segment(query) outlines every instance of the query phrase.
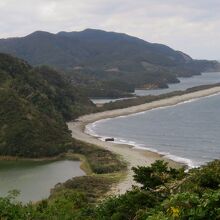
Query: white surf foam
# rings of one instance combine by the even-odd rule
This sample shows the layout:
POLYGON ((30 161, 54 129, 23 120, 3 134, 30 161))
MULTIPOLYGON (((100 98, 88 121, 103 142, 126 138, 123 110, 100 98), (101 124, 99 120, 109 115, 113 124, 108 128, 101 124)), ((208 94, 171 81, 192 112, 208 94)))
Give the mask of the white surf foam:
POLYGON ((133 141, 129 141, 122 139, 117 139, 116 137, 116 141, 115 139, 114 143, 123 144, 132 145, 135 149, 139 149, 149 151, 155 153, 156 153, 163 156, 163 157, 174 161, 180 163, 187 165, 190 168, 194 168, 200 166, 191 160, 187 158, 182 157, 170 154, 171 153, 159 151, 153 148, 146 147, 145 145, 137 143, 133 141))
MULTIPOLYGON (((115 138, 114 136, 114 140, 113 143, 117 144, 121 144, 133 146, 133 148, 138 149, 144 150, 159 154, 163 156, 163 157, 174 161, 180 163, 187 165, 189 168, 193 168, 198 167, 198 164, 189 159, 185 158, 170 154, 171 153, 163 152, 159 151, 153 148, 150 148, 142 144, 140 144, 134 141, 130 141, 122 138, 117 137, 115 138)), ((92 124, 95 124, 93 123, 86 125, 86 129, 85 131, 86 133, 99 139, 104 142, 106 138, 112 138, 108 136, 101 136, 96 133, 95 132, 92 128, 96 127, 92 124)))

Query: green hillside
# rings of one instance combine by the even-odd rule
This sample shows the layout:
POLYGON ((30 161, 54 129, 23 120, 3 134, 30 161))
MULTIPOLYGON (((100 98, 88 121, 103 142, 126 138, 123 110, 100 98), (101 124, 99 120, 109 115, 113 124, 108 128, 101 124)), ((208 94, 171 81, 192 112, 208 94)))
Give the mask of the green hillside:
POLYGON ((60 74, 46 67, 36 68, 32 68, 30 65, 23 61, 4 54, 0 54, 0 141, 0 155, 9 155, 30 157, 49 156, 56 155, 61 152, 65 151, 65 148, 71 140, 71 136, 64 121, 73 119, 84 112, 93 107, 87 98, 81 96, 78 91, 63 79, 60 74))

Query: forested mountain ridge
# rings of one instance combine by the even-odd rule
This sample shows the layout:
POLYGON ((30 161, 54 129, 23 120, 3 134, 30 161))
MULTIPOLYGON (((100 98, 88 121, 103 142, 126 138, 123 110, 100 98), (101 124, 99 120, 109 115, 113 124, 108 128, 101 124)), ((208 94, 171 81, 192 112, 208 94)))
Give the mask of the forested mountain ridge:
POLYGON ((206 71, 213 71, 219 68, 217 61, 195 60, 183 52, 177 51, 165 45, 147 42, 138 38, 124 34, 91 29, 87 29, 80 32, 60 32, 56 34, 41 31, 37 31, 24 37, 18 38, 0 39, 0 51, 14 55, 23 59, 36 66, 46 64, 69 73, 73 83, 77 84, 87 90, 87 94, 100 95, 100 91, 103 90, 103 96, 107 95, 116 96, 118 91, 129 92, 133 91, 137 87, 146 87, 153 86, 166 87, 167 83, 178 82, 177 76, 189 76, 206 71), (123 85, 121 89, 119 85, 123 85))
POLYGON ((69 142, 71 142, 71 136, 64 121, 76 118, 80 114, 87 108, 93 107, 88 99, 80 95, 78 91, 62 78, 57 72, 46 67, 33 68, 24 61, 18 59, 4 54, 0 54, 0 127, 0 155, 10 155, 31 157, 46 156, 52 156, 64 151, 69 142))

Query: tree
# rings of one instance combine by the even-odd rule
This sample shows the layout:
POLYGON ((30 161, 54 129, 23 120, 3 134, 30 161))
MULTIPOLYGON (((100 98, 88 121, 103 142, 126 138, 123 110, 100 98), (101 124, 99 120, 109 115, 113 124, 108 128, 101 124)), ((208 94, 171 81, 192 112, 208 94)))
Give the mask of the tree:
POLYGON ((184 169, 180 169, 168 168, 168 163, 160 160, 158 160, 156 161, 148 167, 138 166, 137 168, 135 167, 132 168, 135 174, 134 175, 134 180, 139 183, 142 184, 144 189, 155 189, 159 186, 163 185, 171 180, 185 176, 184 175, 184 169))

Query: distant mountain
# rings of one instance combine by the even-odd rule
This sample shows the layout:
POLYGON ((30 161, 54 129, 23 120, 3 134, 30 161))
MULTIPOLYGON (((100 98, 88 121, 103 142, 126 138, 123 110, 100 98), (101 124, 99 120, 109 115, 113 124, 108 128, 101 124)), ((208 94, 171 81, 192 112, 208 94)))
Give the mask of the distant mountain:
POLYGON ((62 70, 68 71, 72 77, 73 82, 87 83, 89 79, 90 84, 94 81, 111 82, 119 81, 126 84, 127 91, 135 87, 147 87, 152 84, 156 86, 163 87, 169 82, 178 82, 176 76, 189 76, 200 73, 204 71, 215 71, 218 67, 217 61, 194 60, 186 54, 161 44, 150 43, 135 37, 124 34, 99 30, 87 29, 80 32, 60 32, 55 34, 39 31, 33 33, 25 37, 4 39, 0 39, 0 51, 14 55, 28 61, 33 65, 49 65, 62 70))
POLYGON ((56 155, 66 150, 66 148, 71 141, 71 136, 66 126, 65 121, 76 117, 92 105, 87 98, 81 96, 78 91, 62 78, 60 74, 46 67, 36 68, 32 68, 30 65, 23 61, 5 54, 0 54, 0 141, 0 155, 7 155, 33 157, 48 156, 56 155))

